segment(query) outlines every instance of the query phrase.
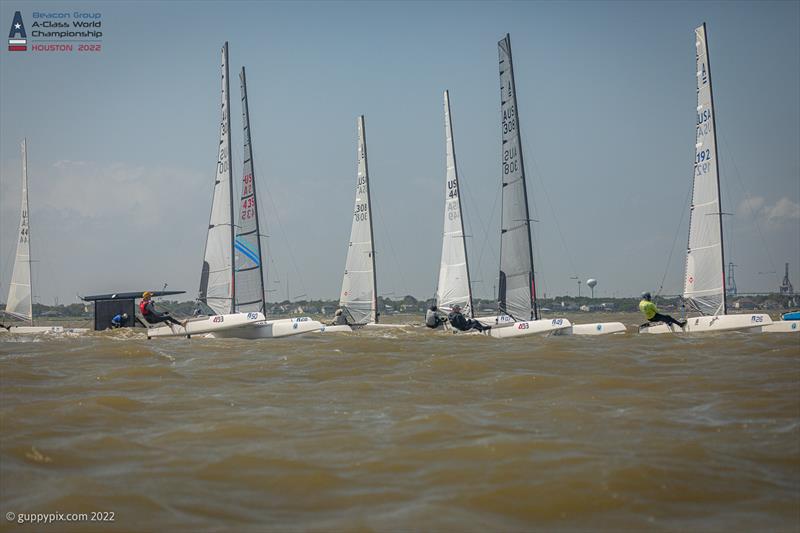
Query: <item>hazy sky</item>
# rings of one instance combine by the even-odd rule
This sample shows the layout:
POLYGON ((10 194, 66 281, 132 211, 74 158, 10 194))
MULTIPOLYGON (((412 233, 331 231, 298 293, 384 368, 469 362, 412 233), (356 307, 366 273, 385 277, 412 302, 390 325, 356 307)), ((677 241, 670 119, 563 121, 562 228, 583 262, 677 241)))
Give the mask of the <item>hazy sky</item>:
POLYGON ((540 294, 575 294, 575 276, 598 279, 597 295, 636 295, 644 289, 656 291, 666 270, 664 294, 681 292, 695 139, 695 26, 707 22, 714 85, 724 210, 726 246, 740 292, 776 288, 788 260, 794 287, 800 288, 800 11, 799 2, 464 2, 290 2, 4 2, 0 6, 0 29, 7 31, 18 8, 30 33, 33 11, 89 11, 101 13, 104 33, 101 53, 0 52, 0 302, 5 300, 13 259, 19 212, 21 138, 28 138, 32 244, 36 301, 70 303, 80 294, 163 287, 185 290, 192 299, 198 288, 217 155, 220 46, 230 41, 233 152, 237 185, 241 178, 242 142, 238 69, 247 66, 253 143, 262 217, 267 223, 271 300, 297 296, 338 298, 350 229, 356 173, 356 116, 365 114, 380 295, 432 297, 440 258, 444 197, 445 156, 442 91, 449 88, 475 295, 491 298, 498 269, 500 142, 497 41, 511 33, 530 201, 535 219, 534 253, 540 294))

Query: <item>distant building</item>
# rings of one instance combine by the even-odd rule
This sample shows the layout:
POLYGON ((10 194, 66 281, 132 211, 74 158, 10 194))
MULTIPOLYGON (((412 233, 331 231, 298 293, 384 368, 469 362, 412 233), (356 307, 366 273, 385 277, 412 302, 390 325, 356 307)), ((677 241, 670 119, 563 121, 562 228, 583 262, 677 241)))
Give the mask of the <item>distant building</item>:
POLYGON ((783 295, 794 295, 793 287, 789 279, 789 275, 788 270, 789 265, 788 261, 785 265, 785 274, 781 285, 779 289, 779 293, 783 295))

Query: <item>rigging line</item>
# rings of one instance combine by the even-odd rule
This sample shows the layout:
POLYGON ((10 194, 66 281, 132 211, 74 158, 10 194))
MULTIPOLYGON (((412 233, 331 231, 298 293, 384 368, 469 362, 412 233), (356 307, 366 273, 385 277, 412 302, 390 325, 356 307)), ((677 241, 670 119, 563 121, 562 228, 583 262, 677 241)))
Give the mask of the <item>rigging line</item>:
MULTIPOLYGON (((484 229, 484 238, 480 250, 478 260, 478 264, 482 272, 484 272, 482 265, 482 261, 489 242, 489 229, 488 225, 484 229)), ((490 216, 488 223, 494 220, 497 207, 498 199, 500 198, 502 189, 502 182, 497 185, 490 216)), ((495 300, 497 295, 491 294, 490 300, 495 300)), ((493 274, 491 279, 497 279, 498 274, 493 274)), ((499 266, 499 260, 495 260, 494 264, 499 266)))
MULTIPOLYGON (((525 131, 520 131, 521 135, 524 139, 525 156, 530 158, 533 163, 535 173, 533 174, 538 180, 548 205, 553 216, 553 220, 566 255, 571 268, 575 275, 578 275, 576 267, 560 226, 556 212, 554 209, 545 185, 544 177, 534 153, 530 148, 530 144, 525 131)), ((534 206, 536 209, 535 198, 534 194, 534 206)))
MULTIPOLYGON (((479 258, 475 266, 478 268, 475 270, 481 272, 481 277, 485 277, 482 262, 483 253, 485 246, 488 241, 490 223, 494 217, 494 211, 498 195, 496 193, 492 210, 486 223, 485 224, 480 214, 481 209, 471 193, 471 189, 467 186, 465 181, 459 175, 459 187, 463 189, 466 193, 470 204, 469 212, 471 217, 467 217, 467 223, 469 226, 470 234, 475 235, 472 225, 472 212, 478 217, 478 221, 483 232, 483 247, 481 248, 479 258)), ((499 263, 497 260, 495 264, 499 263)))
MULTIPOLYGON (((378 217, 379 217, 382 230, 385 236, 395 265, 400 265, 392 243, 388 229, 382 216, 382 212, 376 199, 378 195, 370 196, 370 200, 374 204, 376 209, 372 210, 378 212, 378 217)), ((398 269, 401 282, 405 290, 409 290, 409 286, 407 283, 403 274, 403 268, 398 269)), ((375 254, 377 250, 373 250, 373 254, 375 254)), ((376 293, 375 298, 379 297, 376 293)))
MULTIPOLYGON (((301 287, 303 293, 308 293, 303 277, 298 268, 296 260, 282 223, 276 206, 274 202, 265 178, 262 178, 261 182, 268 198, 272 211, 275 215, 278 228, 285 243, 293 268, 299 279, 301 287)), ((260 165, 257 169, 259 175, 263 176, 260 165)))
POLYGON ((692 179, 688 192, 684 201, 681 215, 674 236, 673 241, 664 270, 664 273, 660 282, 659 287, 653 299, 654 301, 660 294, 663 289, 663 285, 670 269, 671 259, 672 258, 677 240, 680 233, 687 207, 690 203, 692 194, 694 187, 694 183, 692 179))
POLYGON ((734 158, 733 153, 728 144, 727 139, 723 134, 718 135, 722 140, 726 150, 726 155, 730 160, 734 168, 738 183, 742 190, 747 201, 747 207, 755 223, 759 238, 763 245, 768 259, 773 270, 777 271, 769 248, 760 227, 757 214, 754 211, 751 200, 752 198, 745 188, 738 167, 734 158))

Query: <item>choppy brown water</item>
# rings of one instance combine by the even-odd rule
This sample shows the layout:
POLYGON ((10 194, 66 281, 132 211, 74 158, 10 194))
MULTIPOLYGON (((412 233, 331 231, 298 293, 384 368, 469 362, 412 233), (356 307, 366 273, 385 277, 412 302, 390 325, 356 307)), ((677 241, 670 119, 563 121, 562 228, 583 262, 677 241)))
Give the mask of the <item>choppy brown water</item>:
MULTIPOLYGON (((144 336, 121 331, 78 338, 0 340, 0 511, 20 513, 114 511, 114 524, 58 524, 38 527, 2 520, 2 530, 146 531, 375 530, 469 531, 564 530, 798 530, 800 526, 800 336, 788 334, 680 337, 627 335, 598 338, 535 338, 501 341, 478 336, 454 336, 418 330, 256 341, 185 339, 146 340, 144 336)), ((633 325, 637 316, 611 317, 633 325)))

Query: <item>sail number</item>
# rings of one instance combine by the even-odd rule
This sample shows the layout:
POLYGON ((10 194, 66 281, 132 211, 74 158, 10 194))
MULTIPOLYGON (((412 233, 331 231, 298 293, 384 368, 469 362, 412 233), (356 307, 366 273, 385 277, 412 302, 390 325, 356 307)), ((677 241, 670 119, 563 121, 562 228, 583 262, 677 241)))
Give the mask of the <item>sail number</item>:
POLYGON ((711 159, 710 148, 705 150, 700 150, 696 155, 695 172, 695 176, 700 176, 710 171, 711 169, 711 159))
POLYGON ((517 157, 517 151, 516 147, 512 147, 503 151, 503 172, 505 176, 511 173, 519 171, 519 165, 517 157))
POLYGON ((448 202, 447 209, 447 218, 451 221, 460 219, 460 205, 456 202, 448 202))
POLYGON ((514 110, 514 106, 510 106, 509 109, 503 111, 502 122, 502 131, 504 135, 512 133, 516 130, 516 122, 514 110))
POLYGON ((365 203, 361 204, 357 204, 355 209, 354 216, 355 221, 366 221, 368 214, 368 205, 365 203))
POLYGON ((457 180, 453 179, 448 181, 447 184, 448 191, 447 196, 449 198, 458 198, 459 195, 458 190, 457 180))
POLYGON ((699 163, 698 164, 703 162, 710 161, 711 159, 710 149, 705 149, 707 150, 702 150, 696 154, 696 163, 699 163))
POLYGON ((255 198, 251 196, 244 199, 241 204, 241 220, 247 220, 251 219, 255 217, 255 198))
POLYGON ((243 185, 242 196, 248 196, 253 194, 253 178, 252 174, 246 174, 243 178, 243 185))

